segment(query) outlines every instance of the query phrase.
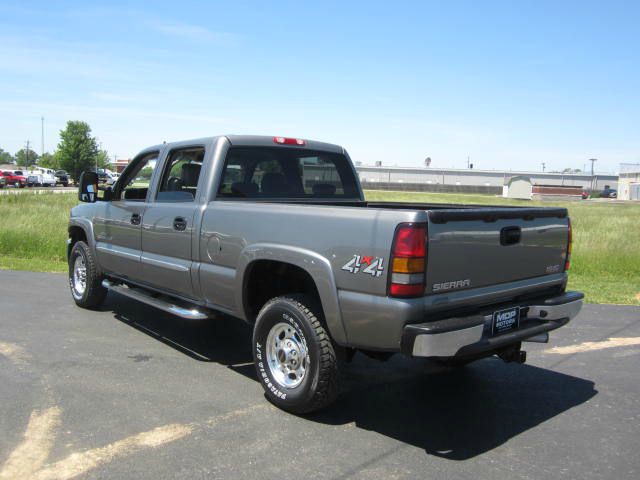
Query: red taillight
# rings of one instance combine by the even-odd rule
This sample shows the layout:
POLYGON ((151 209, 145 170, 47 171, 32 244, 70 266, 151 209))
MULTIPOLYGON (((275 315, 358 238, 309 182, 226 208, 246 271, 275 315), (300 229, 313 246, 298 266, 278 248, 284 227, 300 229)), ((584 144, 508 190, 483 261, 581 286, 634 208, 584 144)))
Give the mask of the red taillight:
POLYGON ((390 286, 390 295, 394 297, 416 297, 421 296, 424 292, 424 288, 425 288, 423 283, 417 284, 396 284, 392 283, 390 286))
POLYGON ((418 227, 412 226, 400 226, 396 233, 395 244, 393 254, 399 257, 424 257, 425 255, 426 244, 425 240, 426 234, 426 229, 423 225, 418 227))
POLYGON ((570 219, 568 219, 568 237, 567 252, 565 262, 564 270, 565 272, 569 270, 570 266, 571 255, 572 249, 572 228, 570 219))
POLYGON ((389 290, 390 297, 415 297, 423 295, 425 287, 425 263, 427 251, 426 244, 427 229, 425 224, 402 224, 396 229, 391 258, 391 278, 389 290))
POLYGON ((286 145, 294 145, 303 146, 306 144, 305 140, 301 139, 292 138, 280 137, 274 137, 273 139, 274 143, 276 143, 286 145))

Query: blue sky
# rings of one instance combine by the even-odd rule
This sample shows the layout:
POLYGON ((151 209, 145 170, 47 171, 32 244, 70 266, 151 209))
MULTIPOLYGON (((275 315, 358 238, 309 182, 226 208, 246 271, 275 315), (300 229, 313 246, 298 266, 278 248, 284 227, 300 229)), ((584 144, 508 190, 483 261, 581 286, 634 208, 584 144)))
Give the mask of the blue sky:
POLYGON ((640 162, 640 2, 534 1, 476 2, 362 2, 240 1, 223 2, 54 2, 0 2, 0 147, 15 153, 29 138, 40 152, 40 117, 45 116, 45 149, 52 152, 67 119, 86 120, 109 153, 128 158, 149 144, 225 133, 299 136, 345 145, 354 160, 373 164, 420 166, 429 155, 435 167, 465 167, 468 154, 475 167, 540 170, 543 161, 548 169, 582 168, 592 156, 599 159, 595 169, 613 173, 621 162, 640 162))

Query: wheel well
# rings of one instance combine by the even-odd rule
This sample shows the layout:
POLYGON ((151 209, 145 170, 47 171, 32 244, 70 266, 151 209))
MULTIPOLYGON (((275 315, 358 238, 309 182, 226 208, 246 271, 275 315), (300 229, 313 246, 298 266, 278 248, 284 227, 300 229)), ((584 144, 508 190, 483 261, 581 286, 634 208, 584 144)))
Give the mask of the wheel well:
MULTIPOLYGON (((250 264, 245 275, 243 301, 248 322, 254 323, 259 311, 266 302, 272 298, 287 294, 297 294, 304 293, 314 298, 319 308, 322 309, 321 302, 314 280, 306 271, 299 267, 283 262, 267 260, 258 260, 250 264)), ((315 312, 321 315, 322 312, 315 312)))
POLYGON ((75 226, 71 226, 68 230, 70 241, 68 245, 67 252, 67 259, 73 247, 73 245, 79 241, 87 242, 87 237, 85 231, 81 227, 75 226))

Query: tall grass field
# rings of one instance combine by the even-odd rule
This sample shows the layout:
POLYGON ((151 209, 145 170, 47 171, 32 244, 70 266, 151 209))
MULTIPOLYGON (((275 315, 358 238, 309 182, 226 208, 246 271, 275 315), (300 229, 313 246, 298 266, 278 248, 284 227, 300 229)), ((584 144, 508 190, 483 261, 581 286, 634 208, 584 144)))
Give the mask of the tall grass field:
MULTIPOLYGON (((366 199, 374 201, 397 201, 443 203, 490 204, 494 205, 563 206, 569 209, 573 225, 574 243, 569 288, 585 292, 587 301, 593 303, 610 303, 640 305, 640 204, 600 201, 579 201, 559 203, 518 201, 485 195, 372 191, 366 191, 366 199)), ((77 196, 73 194, 33 194, 25 192, 0 196, 0 268, 39 271, 66 272, 66 230, 70 208, 77 204, 77 196)))

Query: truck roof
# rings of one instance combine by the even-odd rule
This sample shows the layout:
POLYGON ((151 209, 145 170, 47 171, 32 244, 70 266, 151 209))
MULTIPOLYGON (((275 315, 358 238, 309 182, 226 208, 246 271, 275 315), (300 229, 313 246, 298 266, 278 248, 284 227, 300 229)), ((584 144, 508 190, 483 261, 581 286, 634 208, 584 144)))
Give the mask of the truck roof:
MULTIPOLYGON (((213 144, 219 137, 225 137, 232 145, 239 146, 263 146, 268 147, 281 146, 274 141, 275 136, 245 135, 219 135, 221 136, 206 137, 186 140, 170 142, 149 147, 144 149, 141 153, 150 150, 156 150, 165 146, 172 148, 177 148, 197 144, 213 144)), ((344 153, 343 147, 333 144, 312 140, 304 139, 305 145, 298 148, 306 148, 312 150, 317 150, 328 151, 336 153, 344 153)))

